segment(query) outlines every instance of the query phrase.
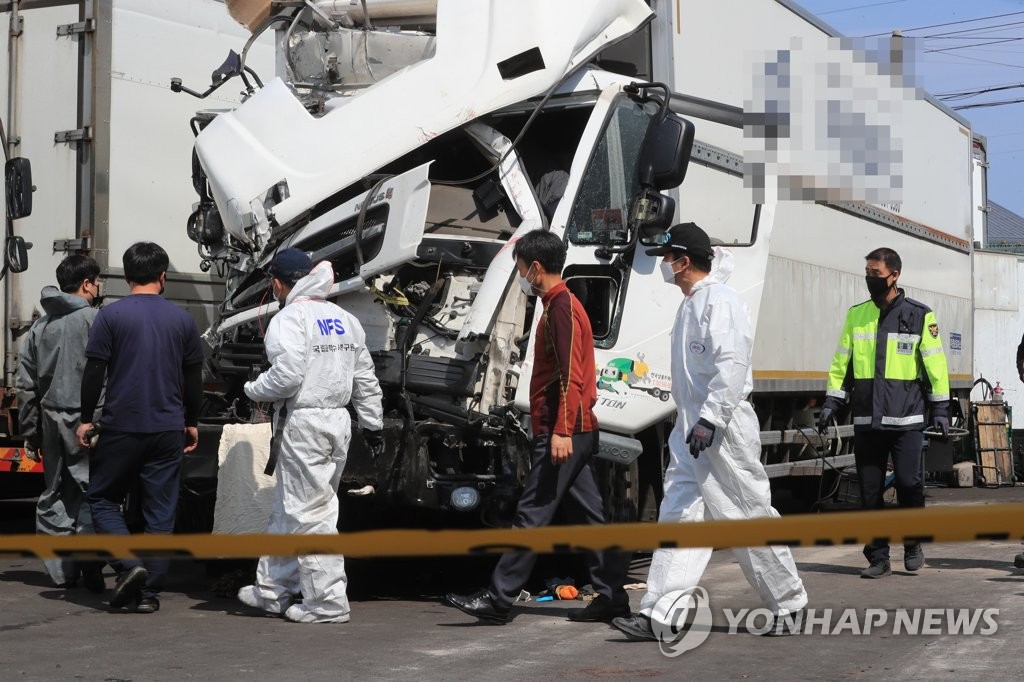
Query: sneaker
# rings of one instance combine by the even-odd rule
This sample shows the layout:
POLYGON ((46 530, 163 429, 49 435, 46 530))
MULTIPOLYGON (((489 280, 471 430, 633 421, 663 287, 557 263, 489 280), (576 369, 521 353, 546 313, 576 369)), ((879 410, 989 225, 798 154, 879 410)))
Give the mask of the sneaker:
POLYGON ((159 610, 160 606, 159 600, 155 597, 144 597, 139 602, 135 610, 137 613, 146 614, 152 614, 159 610))
POLYGON ((802 608, 785 615, 775 615, 770 627, 767 632, 762 633, 763 636, 772 637, 782 637, 800 634, 803 622, 806 612, 806 608, 802 608))
POLYGON ((911 572, 919 570, 923 567, 925 558, 922 546, 919 543, 905 548, 904 555, 904 565, 906 570, 911 572))
POLYGON ((629 617, 617 617, 612 620, 611 624, 626 635, 629 640, 638 641, 657 641, 657 638, 652 629, 650 617, 646 615, 637 613, 629 617))
POLYGON ((889 561, 879 561, 874 563, 873 563, 867 568, 862 570, 860 574, 862 578, 873 579, 877 579, 891 575, 891 567, 889 561))
POLYGON ((248 585, 239 589, 237 595, 238 600, 247 606, 258 609, 271 614, 279 615, 284 613, 291 604, 291 600, 285 601, 267 599, 262 596, 261 591, 256 585, 248 585))
POLYGON ((588 604, 585 608, 572 610, 568 615, 568 620, 576 622, 610 622, 617 617, 628 618, 631 614, 628 602, 618 606, 613 606, 611 600, 603 595, 599 595, 588 604))
POLYGON ((291 622, 304 623, 344 623, 349 622, 351 616, 347 613, 339 615, 322 615, 310 610, 301 604, 296 604, 289 607, 284 613, 284 617, 291 622))
POLYGON ((1015 556, 1014 561, 1014 566, 1019 569, 1024 569, 1024 551, 1015 556))
POLYGON ((121 573, 117 578, 114 589, 114 595, 110 602, 110 609, 122 608, 133 601, 138 601, 140 597, 140 591, 148 577, 148 572, 143 566, 135 566, 130 569, 121 573))

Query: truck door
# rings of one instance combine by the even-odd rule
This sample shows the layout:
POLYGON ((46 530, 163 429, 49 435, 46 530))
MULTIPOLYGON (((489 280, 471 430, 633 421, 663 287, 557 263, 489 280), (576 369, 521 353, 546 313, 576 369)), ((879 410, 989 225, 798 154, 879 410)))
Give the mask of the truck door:
MULTIPOLYGON (((566 192, 552 220, 552 230, 561 233, 567 244, 567 262, 562 276, 587 311, 593 328, 596 364, 594 378, 598 388, 597 416, 603 430, 634 434, 655 423, 669 419, 675 410, 671 399, 670 334, 682 294, 676 286, 663 281, 656 258, 645 255, 645 247, 626 248, 632 239, 627 223, 632 198, 640 190, 637 164, 649 123, 658 110, 655 103, 637 101, 616 84, 602 91, 575 155, 566 192), (642 366, 646 371, 630 375, 630 381, 609 382, 606 369, 642 366)), ((721 149, 713 153, 709 145, 696 145, 689 172, 679 192, 676 222, 695 221, 733 250, 738 274, 729 283, 743 294, 755 316, 765 270, 772 211, 752 204, 749 191, 744 189, 741 169, 731 173, 717 158, 729 154, 721 149)), ((525 408, 527 404, 523 381, 515 402, 525 408)), ((531 373, 532 350, 527 350, 524 377, 531 373)), ((698 138, 703 126, 721 125, 697 120, 698 138)))

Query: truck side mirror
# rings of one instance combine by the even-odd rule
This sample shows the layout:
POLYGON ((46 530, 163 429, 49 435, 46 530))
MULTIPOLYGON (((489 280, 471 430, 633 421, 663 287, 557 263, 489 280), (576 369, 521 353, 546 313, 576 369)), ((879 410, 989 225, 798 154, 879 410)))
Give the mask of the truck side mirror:
POLYGON ((29 159, 18 157, 7 160, 5 166, 5 191, 7 219, 14 220, 29 216, 32 211, 32 195, 34 188, 32 184, 31 165, 29 159))
POLYGON ((28 259, 27 250, 29 246, 22 237, 18 236, 8 237, 6 245, 6 265, 8 270, 13 273, 20 273, 25 271, 28 267, 28 259))
POLYGON ((648 128, 640 153, 638 166, 639 178, 641 187, 651 187, 660 191, 676 188, 683 182, 687 169, 692 150, 695 129, 692 122, 665 112, 652 120, 648 128))

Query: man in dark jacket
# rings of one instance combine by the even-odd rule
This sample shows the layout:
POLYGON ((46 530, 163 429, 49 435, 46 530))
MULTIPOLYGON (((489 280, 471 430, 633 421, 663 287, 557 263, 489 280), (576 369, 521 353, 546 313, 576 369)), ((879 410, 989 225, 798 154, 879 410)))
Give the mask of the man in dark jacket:
MULTIPOLYGON (((820 414, 819 427, 824 431, 832 421, 832 415, 848 403, 852 405, 855 455, 863 509, 881 509, 887 460, 892 457, 899 507, 923 507, 925 503, 922 470, 923 431, 927 425, 948 434, 950 392, 947 363, 936 317, 926 305, 909 298, 897 285, 903 261, 893 249, 879 248, 866 255, 865 280, 871 299, 849 309, 829 373, 826 399, 820 414)), ((881 538, 863 548, 870 565, 860 573, 863 578, 881 578, 891 574, 888 542, 881 538)), ((905 544, 904 567, 909 571, 918 571, 924 564, 923 548, 917 542, 905 544)))
MULTIPOLYGON (((81 376, 86 363, 85 349, 90 328, 98 312, 94 306, 99 300, 99 267, 91 257, 75 254, 64 259, 55 271, 59 287, 47 286, 42 290, 41 305, 46 315, 36 321, 26 336, 20 353, 16 384, 20 429, 24 438, 27 456, 37 461, 42 457, 45 488, 37 503, 36 526, 38 534, 67 535, 92 532, 91 512, 84 499, 89 477, 88 452, 76 444, 75 429, 79 421, 81 376)), ((100 564, 67 560, 46 560, 43 565, 57 586, 74 586, 81 572, 84 585, 93 592, 101 592, 104 588, 100 564)))

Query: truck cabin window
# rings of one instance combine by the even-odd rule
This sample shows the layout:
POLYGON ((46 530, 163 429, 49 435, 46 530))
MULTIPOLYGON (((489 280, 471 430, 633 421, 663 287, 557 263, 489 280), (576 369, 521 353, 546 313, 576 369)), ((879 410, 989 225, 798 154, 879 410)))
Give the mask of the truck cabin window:
POLYGON ((650 121, 657 108, 652 102, 642 106, 623 95, 614 105, 603 132, 595 147, 583 177, 573 210, 567 225, 568 238, 575 244, 588 245, 622 244, 628 241, 627 220, 630 199, 639 191, 637 166, 640 150, 650 121))

